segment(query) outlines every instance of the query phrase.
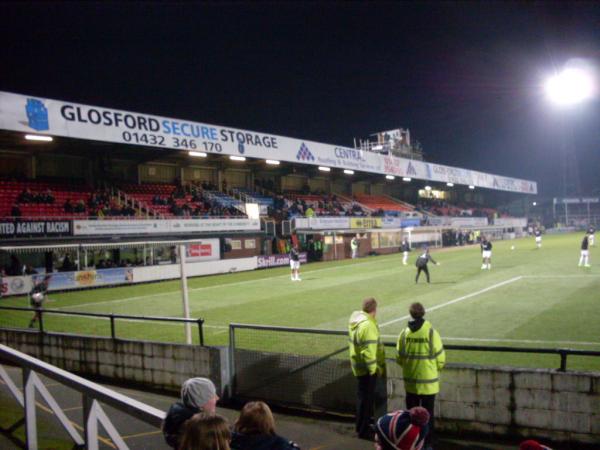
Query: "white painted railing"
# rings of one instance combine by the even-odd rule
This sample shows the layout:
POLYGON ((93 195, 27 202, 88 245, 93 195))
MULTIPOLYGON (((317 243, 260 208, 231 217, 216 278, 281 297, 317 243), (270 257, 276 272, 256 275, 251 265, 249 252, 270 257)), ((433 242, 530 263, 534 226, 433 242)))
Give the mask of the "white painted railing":
POLYGON ((97 450, 99 446, 98 424, 102 425, 117 449, 129 449, 103 409, 100 403, 108 405, 126 414, 132 418, 140 420, 159 429, 166 414, 162 411, 54 366, 4 345, 0 344, 0 362, 7 362, 22 369, 23 379, 23 393, 19 390, 4 368, 0 364, 0 378, 24 410, 27 449, 37 450, 38 446, 36 411, 36 391, 43 398, 76 445, 92 450, 97 450), (45 376, 82 394, 82 398, 84 417, 83 424, 84 436, 82 437, 74 425, 67 417, 59 405, 41 381, 39 375, 45 376))

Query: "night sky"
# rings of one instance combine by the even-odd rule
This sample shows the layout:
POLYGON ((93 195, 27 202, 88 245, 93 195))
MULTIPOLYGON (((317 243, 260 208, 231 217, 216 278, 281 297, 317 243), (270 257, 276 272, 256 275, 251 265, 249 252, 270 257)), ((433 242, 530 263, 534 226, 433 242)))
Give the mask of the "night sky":
POLYGON ((539 3, 475 2, 346 3, 339 2, 241 3, 54 3, 0 3, 0 90, 180 118, 342 145, 352 146, 352 137, 365 137, 376 131, 408 127, 412 137, 423 144, 426 160, 539 181, 541 195, 559 193, 560 148, 564 138, 578 160, 583 194, 600 193, 600 103, 597 99, 563 114, 547 103, 540 88, 543 78, 571 58, 581 58, 597 67, 600 59, 600 4, 576 2, 539 3))

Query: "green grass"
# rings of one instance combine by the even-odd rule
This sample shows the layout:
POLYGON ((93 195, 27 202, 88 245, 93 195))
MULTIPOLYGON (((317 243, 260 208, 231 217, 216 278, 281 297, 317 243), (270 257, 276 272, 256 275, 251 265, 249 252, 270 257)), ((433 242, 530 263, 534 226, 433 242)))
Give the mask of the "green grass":
MULTIPOLYGON (((433 255, 442 265, 430 267, 433 282, 414 284, 416 251, 412 253, 409 266, 402 266, 399 254, 328 263, 314 263, 301 267, 303 282, 290 282, 288 268, 282 268, 189 279, 191 316, 204 318, 206 342, 210 345, 225 345, 228 341, 228 326, 231 322, 345 330, 350 313, 359 308, 363 297, 374 296, 380 304, 377 318, 386 341, 393 341, 405 324, 409 304, 418 300, 428 308, 442 306, 426 315, 447 344, 497 345, 519 347, 561 348, 600 350, 600 267, 577 268, 581 234, 545 236, 542 249, 536 249, 533 239, 494 242, 492 271, 482 271, 479 247, 433 250, 433 255), (454 299, 461 299, 453 304, 443 305, 454 299)), ((181 317, 182 308, 179 280, 161 283, 55 294, 49 294, 52 301, 45 307, 90 312, 181 317)), ((253 332, 240 332, 246 345, 275 350, 302 352, 325 352, 343 342, 343 338, 315 338, 253 332)), ((559 359, 555 356, 460 352, 451 351, 449 361, 516 365, 528 367, 558 367, 559 359)), ((117 322, 118 337, 182 342, 183 326, 147 323, 117 322)), ((102 320, 55 316, 44 319, 47 330, 109 335, 109 323, 102 320)), ((600 358, 569 358, 569 369, 600 370, 600 358)), ((26 326, 28 315, 1 311, 0 325, 26 326)), ((3 299, 2 304, 25 306, 27 302, 24 298, 3 299)), ((592 264, 596 262, 596 248, 591 251, 592 264)), ((193 328, 193 336, 197 342, 197 332, 193 328)))

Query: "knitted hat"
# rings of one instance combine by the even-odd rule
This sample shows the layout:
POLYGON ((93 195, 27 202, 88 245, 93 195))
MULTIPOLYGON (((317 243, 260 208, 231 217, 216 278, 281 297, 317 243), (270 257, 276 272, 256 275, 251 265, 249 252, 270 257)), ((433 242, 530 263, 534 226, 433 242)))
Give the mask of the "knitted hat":
POLYGON ((197 377, 186 380, 183 384, 181 391, 181 398, 183 403, 186 407, 201 410, 205 404, 216 396, 216 388, 212 381, 206 378, 197 377))
POLYGON ((519 448, 521 449, 519 450, 552 450, 548 447, 543 445, 534 440, 526 440, 521 443, 519 448))
POLYGON ((418 450, 423 447, 424 439, 428 432, 429 414, 425 408, 419 407, 415 407, 407 411, 398 411, 384 415, 377 421, 376 428, 377 435, 379 436, 379 441, 385 450, 418 450))

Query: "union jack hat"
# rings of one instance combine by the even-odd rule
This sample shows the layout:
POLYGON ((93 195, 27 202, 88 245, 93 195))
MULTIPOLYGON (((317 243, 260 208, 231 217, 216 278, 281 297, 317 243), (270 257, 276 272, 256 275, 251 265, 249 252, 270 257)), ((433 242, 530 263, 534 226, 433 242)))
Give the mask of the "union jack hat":
POLYGON ((399 410, 385 415, 378 419, 376 426, 376 432, 379 437, 379 441, 385 450, 421 450, 423 446, 425 437, 429 430, 428 424, 429 420, 429 414, 425 408, 420 407, 416 407, 406 411, 399 410))

